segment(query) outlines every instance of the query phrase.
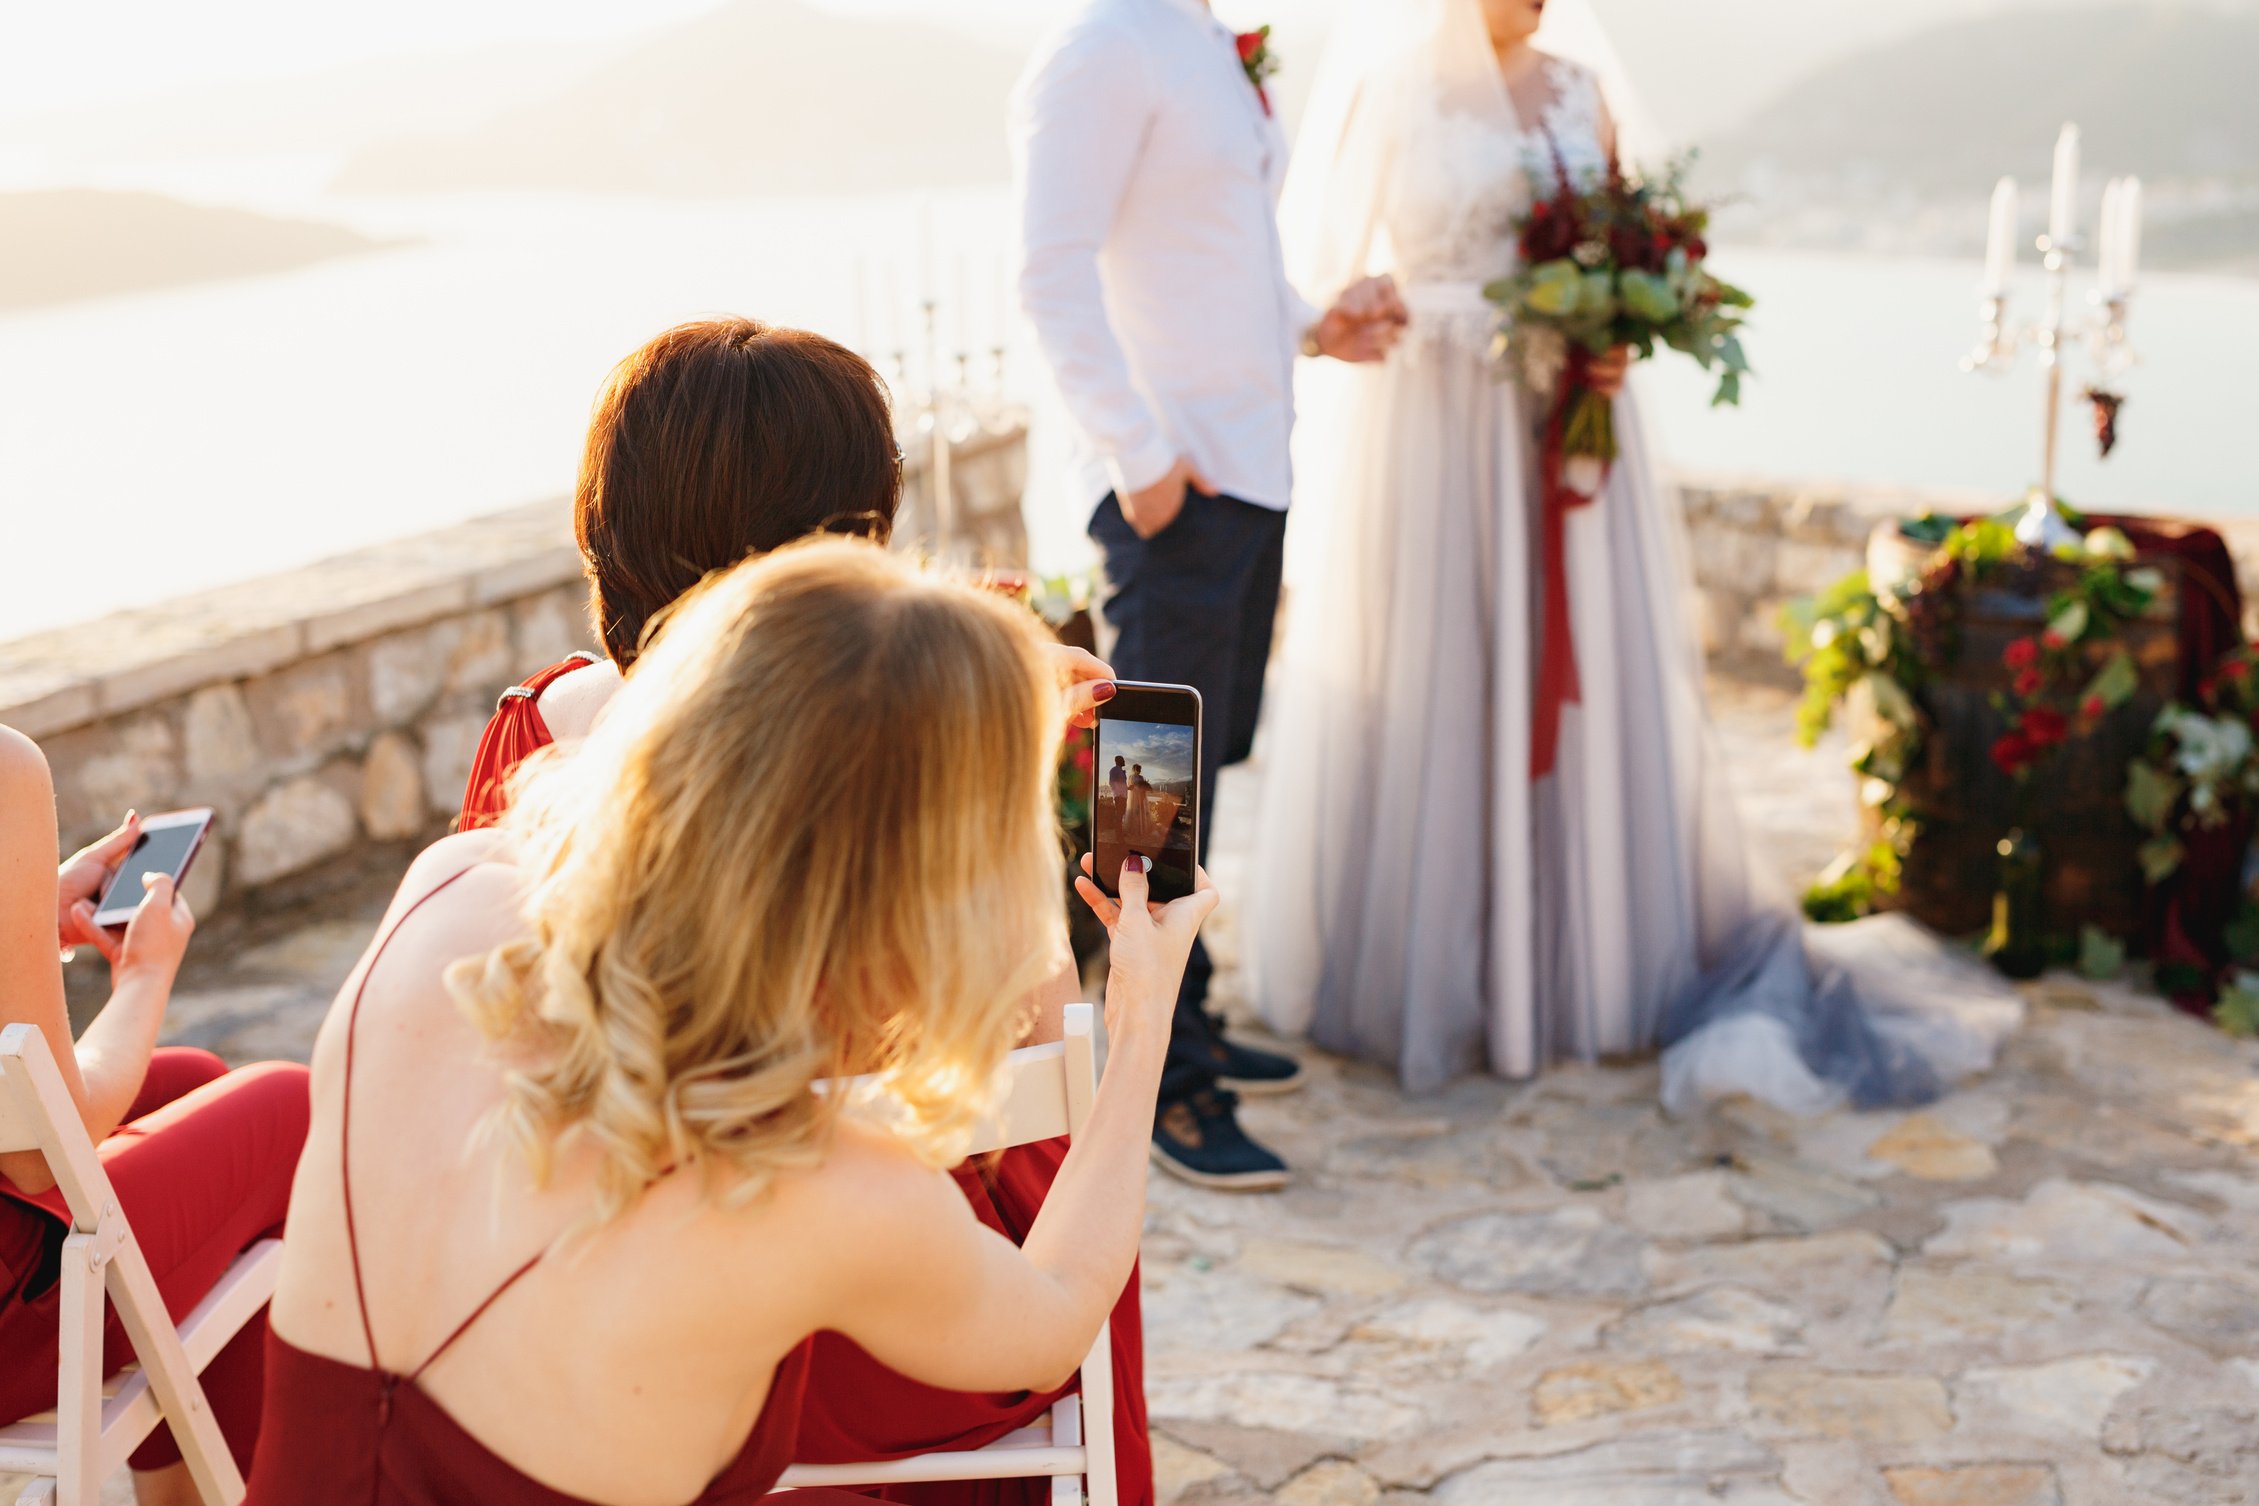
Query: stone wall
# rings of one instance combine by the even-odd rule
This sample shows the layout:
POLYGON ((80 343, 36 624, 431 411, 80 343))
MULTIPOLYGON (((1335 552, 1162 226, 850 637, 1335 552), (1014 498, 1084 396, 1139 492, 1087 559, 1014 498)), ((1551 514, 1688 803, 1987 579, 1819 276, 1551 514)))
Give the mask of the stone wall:
MULTIPOLYGON (((147 813, 197 804, 214 806, 218 820, 186 887, 200 916, 281 906, 358 879, 441 832, 458 809, 478 738, 502 688, 592 642, 567 504, 560 498, 315 563, 307 567, 0 644, 0 721, 39 741, 54 772, 63 842, 70 848, 106 832, 130 806, 147 813)), ((1018 503, 1025 476, 1024 429, 975 435, 955 450, 960 539, 951 554, 1006 565, 1025 557, 1018 503)), ((928 548, 929 452, 915 441, 906 444, 903 546, 928 548)))
POLYGON ((0 720, 39 740, 54 772, 63 842, 73 846, 107 830, 124 810, 211 804, 219 817, 187 887, 203 916, 317 872, 346 879, 342 858, 435 835, 458 807, 477 740, 501 687, 589 642, 579 565, 562 502, 548 502, 83 625, 0 644, 0 720))
MULTIPOLYGON (((1780 662, 1782 643, 1777 617, 1784 602, 1809 594, 1864 564, 1866 539, 1879 521, 1933 511, 1950 515, 1998 511, 2003 501, 1990 493, 1785 483, 1781 481, 1685 474, 1678 479, 1686 514, 1705 649, 1715 658, 1780 662)), ((2247 603, 2259 603, 2259 518, 2218 524, 2237 560, 2247 603)))

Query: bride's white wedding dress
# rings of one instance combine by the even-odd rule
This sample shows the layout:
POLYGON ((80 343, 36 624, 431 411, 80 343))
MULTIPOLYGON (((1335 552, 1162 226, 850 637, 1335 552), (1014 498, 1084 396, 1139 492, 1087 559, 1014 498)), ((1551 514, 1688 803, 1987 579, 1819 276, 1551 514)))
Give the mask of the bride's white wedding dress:
POLYGON ((1533 173, 1604 174, 1599 83, 1588 68, 1547 58, 1542 119, 1517 118, 1468 0, 1429 0, 1437 31, 1370 60, 1326 141, 1332 172, 1313 223, 1327 250, 1303 262, 1317 292, 1367 271, 1393 274, 1413 321, 1387 362, 1340 376, 1343 391, 1306 418, 1298 474, 1330 498, 1297 518, 1288 625, 1263 749, 1264 801, 1248 916, 1252 994, 1269 1023, 1335 1050, 1393 1065, 1408 1088, 1427 1089, 1470 1069, 1524 1077, 1555 1061, 1667 1047, 1665 1096, 1676 1105, 1743 1090, 1796 1109, 1917 1099, 1985 1061, 2015 1008, 1920 934, 1893 920, 1830 939, 1848 953, 1884 952, 1920 989, 1944 988, 1965 1006, 1953 1015, 1896 1009, 1833 966, 1813 966, 1788 908, 1758 905, 1708 729, 1686 544, 1677 498, 1655 469, 1634 395, 1616 400, 1620 457, 1596 503, 1568 514, 1566 579, 1582 699, 1566 708, 1553 773, 1531 780, 1531 715, 1540 642, 1537 439, 1545 404, 1502 374, 1481 285, 1508 272, 1533 173))

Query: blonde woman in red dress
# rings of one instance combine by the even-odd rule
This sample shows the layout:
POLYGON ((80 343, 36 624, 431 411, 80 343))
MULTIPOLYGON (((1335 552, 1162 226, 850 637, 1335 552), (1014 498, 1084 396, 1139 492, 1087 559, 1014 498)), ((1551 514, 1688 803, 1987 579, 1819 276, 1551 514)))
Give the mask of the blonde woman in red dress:
MULTIPOLYGON (((575 495, 574 526, 590 586, 590 620, 606 653, 577 653, 505 691, 479 745, 460 817, 465 831, 495 824, 508 807, 513 772, 538 749, 586 736, 637 660, 643 638, 677 598, 709 572, 817 533, 848 533, 884 542, 892 528, 902 480, 885 387, 862 358, 822 336, 741 319, 716 319, 670 329, 620 363, 597 401, 575 495)), ((849 1462, 985 1444, 1044 1415, 1062 1391, 978 1395, 947 1392, 905 1379, 835 1334, 814 1343, 797 1457, 806 1462, 849 1462)), ((958 1167, 953 1175, 977 1218, 1016 1241, 1032 1227, 1067 1148, 1054 1140, 958 1167)), ((1139 1287, 1133 1278, 1122 1291, 1113 1318, 1117 1453, 1123 1506, 1150 1506, 1153 1495, 1144 1393, 1139 1287)), ((987 1481, 896 1488, 889 1497, 928 1506, 1041 1506, 1046 1488, 1037 1481, 987 1481)), ((1112 689, 1108 668, 1087 654, 1049 645, 1074 720, 1085 726, 1112 689)), ((1037 991, 1035 1036, 1056 1032, 1058 1006, 1082 995, 1071 967, 1037 991)))

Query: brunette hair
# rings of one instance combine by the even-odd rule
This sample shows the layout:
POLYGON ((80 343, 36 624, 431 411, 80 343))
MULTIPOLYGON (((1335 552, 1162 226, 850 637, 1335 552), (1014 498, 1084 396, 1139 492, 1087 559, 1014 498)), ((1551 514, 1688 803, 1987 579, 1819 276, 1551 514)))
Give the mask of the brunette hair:
POLYGON ((575 492, 574 531, 589 581, 592 623, 608 655, 624 670, 635 660, 653 619, 706 575, 812 534, 847 534, 884 542, 891 532, 900 494, 901 473, 887 391, 877 373, 856 353, 815 333, 723 316, 674 326, 615 366, 596 401, 575 492))
POLYGON ((597 1150, 595 1221, 620 1213, 669 1166, 697 1159, 722 1196, 755 1197, 779 1172, 819 1162, 840 1111, 869 1109, 933 1166, 953 1165, 994 1092, 997 1070, 1025 1024, 1024 996, 1065 957, 1053 805, 1059 707, 1032 614, 981 590, 923 572, 869 544, 819 539, 741 564, 687 595, 589 737, 568 757, 537 753, 504 824, 516 839, 532 935, 450 967, 448 985, 486 1035, 527 1047, 489 1124, 545 1180, 560 1140, 580 1135, 597 1150), (817 1091, 816 1083, 862 1075, 856 1090, 817 1091))

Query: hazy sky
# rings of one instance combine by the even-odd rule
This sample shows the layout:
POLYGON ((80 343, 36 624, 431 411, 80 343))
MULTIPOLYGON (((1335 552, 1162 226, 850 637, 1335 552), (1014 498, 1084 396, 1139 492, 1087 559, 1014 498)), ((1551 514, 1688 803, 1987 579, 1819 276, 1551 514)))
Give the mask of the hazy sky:
MULTIPOLYGON (((377 59, 515 44, 598 42, 665 25, 713 7, 718 0, 388 0, 340 4, 318 0, 0 0, 0 116, 130 102, 215 84, 291 77, 377 59)), ((1683 127, 1704 127, 1731 117, 1824 57, 1956 17, 2009 7, 2093 3, 2087 0, 1638 0, 1595 0, 1653 108, 1683 127)), ((838 11, 864 14, 913 13, 1008 42, 1024 43, 1078 0, 805 0, 838 11)), ((1219 13, 1238 25, 1273 22, 1292 52, 1315 36, 1338 0, 1214 0, 1219 13)), ((2243 6, 2256 0, 2213 0, 2243 6)))

